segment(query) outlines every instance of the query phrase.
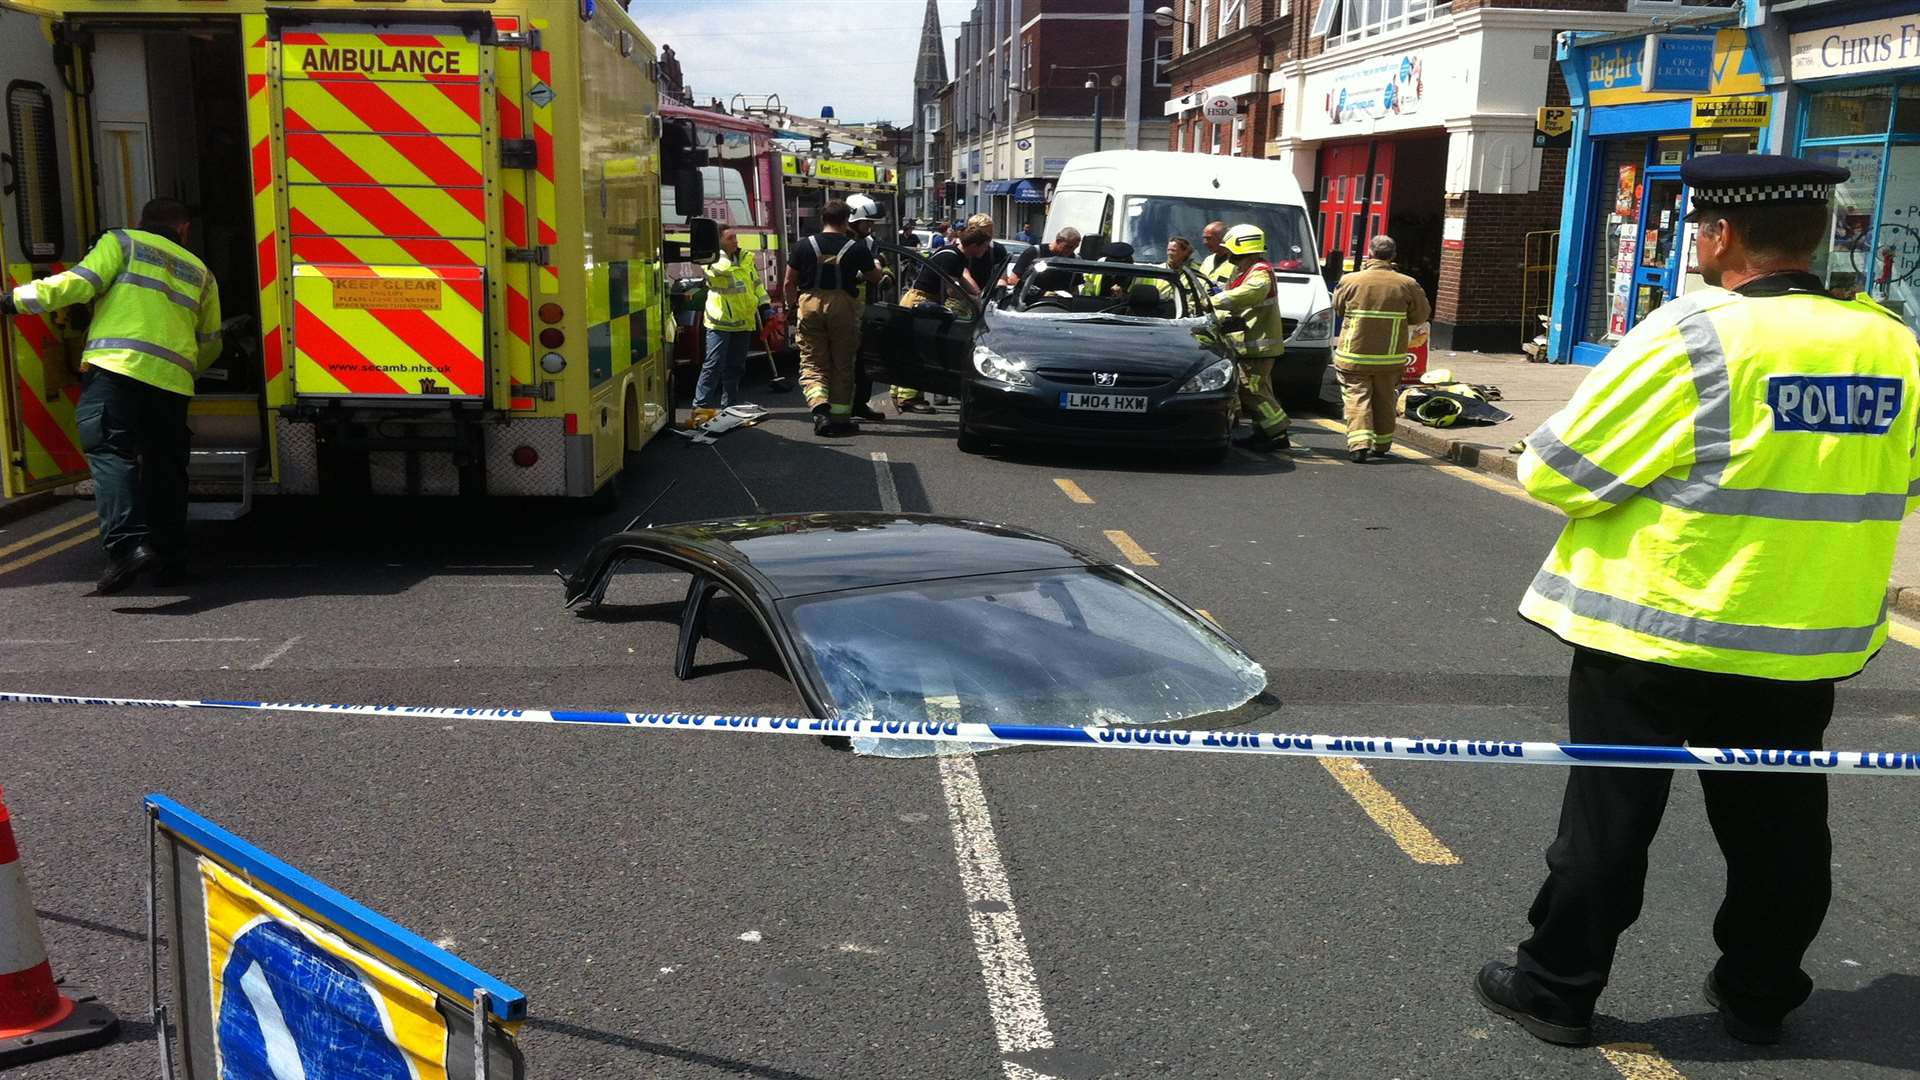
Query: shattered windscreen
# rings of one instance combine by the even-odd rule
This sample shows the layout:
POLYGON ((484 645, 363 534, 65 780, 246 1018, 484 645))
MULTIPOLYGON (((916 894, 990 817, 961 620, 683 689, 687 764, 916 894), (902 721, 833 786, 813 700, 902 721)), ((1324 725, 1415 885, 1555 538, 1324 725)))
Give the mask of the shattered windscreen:
MULTIPOLYGON (((1238 708, 1266 687, 1264 669, 1204 621, 1186 614, 1122 571, 1095 566, 959 578, 785 600, 781 608, 836 715, 884 720, 947 720, 1017 724, 1157 724, 1238 708)), ((990 749, 991 745, 855 735, 854 750, 879 756, 912 757, 990 749)))

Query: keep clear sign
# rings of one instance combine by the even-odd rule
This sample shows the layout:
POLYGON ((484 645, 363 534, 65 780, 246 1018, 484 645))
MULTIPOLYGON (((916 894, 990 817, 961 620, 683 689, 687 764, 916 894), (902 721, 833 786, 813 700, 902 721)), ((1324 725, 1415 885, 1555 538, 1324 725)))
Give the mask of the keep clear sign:
MULTIPOLYGON (((173 1003, 156 1007, 155 1025, 163 1042, 170 1022, 177 1027, 186 1078, 197 1080, 521 1080, 525 1066, 514 1036, 526 1008, 525 995, 161 795, 145 800, 154 833, 155 869, 172 915, 173 1003)), ((157 980, 159 951, 152 949, 157 980)))

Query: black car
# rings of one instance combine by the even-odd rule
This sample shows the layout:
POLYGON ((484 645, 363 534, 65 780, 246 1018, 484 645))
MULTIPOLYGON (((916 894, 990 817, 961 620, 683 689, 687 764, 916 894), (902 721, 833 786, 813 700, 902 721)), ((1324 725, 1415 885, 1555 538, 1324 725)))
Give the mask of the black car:
MULTIPOLYGON (((960 399, 959 443, 962 451, 979 452, 995 442, 1155 448, 1221 459, 1227 454, 1238 410, 1238 371, 1204 281, 1192 271, 1116 262, 1053 258, 1036 261, 1021 283, 989 290, 984 303, 954 286, 963 301, 908 309, 896 303, 870 303, 864 315, 860 358, 873 377, 960 399)), ((930 268, 913 253, 891 248, 888 253, 906 275, 930 268)))
MULTIPOLYGON (((716 520, 625 531, 604 538, 565 583, 568 607, 598 607, 621 564, 632 561, 689 574, 675 674, 690 679, 714 593, 725 592, 740 602, 769 641, 811 715, 909 722, 946 718, 1008 724, 1157 724, 1238 709, 1263 691, 1263 669, 1211 621, 1130 570, 1044 536, 1000 525, 911 514, 840 512, 716 520)), ((852 740, 855 751, 897 757, 989 748, 973 744, 861 736, 852 740)))

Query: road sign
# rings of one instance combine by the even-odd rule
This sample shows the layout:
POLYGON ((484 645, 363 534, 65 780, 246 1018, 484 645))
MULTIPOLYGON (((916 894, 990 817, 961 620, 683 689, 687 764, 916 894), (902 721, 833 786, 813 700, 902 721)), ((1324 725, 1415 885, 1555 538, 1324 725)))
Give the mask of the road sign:
POLYGON ((1573 120, 1573 110, 1568 107, 1546 107, 1538 110, 1533 145, 1538 148, 1565 148, 1571 146, 1571 132, 1573 120))
POLYGON ((1205 119, 1213 123, 1222 123, 1231 121, 1238 112, 1237 102, 1232 96, 1217 94, 1208 97, 1203 104, 1202 112, 1205 119))

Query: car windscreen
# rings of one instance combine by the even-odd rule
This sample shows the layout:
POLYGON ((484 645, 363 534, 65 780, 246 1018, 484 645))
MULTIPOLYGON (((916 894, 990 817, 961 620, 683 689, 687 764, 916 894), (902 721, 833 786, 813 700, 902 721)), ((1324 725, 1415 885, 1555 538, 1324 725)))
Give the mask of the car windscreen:
MULTIPOLYGON (((1206 622, 1179 609, 1128 573, 1107 566, 969 577, 791 599, 780 607, 800 646, 803 662, 839 717, 911 722, 933 719, 1012 724, 1157 724, 1238 708, 1266 687, 1264 669, 1206 622)), ((856 735, 855 750, 880 756, 907 757, 981 750, 991 746, 856 735)))
POLYGON ((1170 236, 1185 236, 1194 246, 1197 257, 1204 256, 1200 236, 1208 223, 1218 220, 1230 225, 1253 224, 1265 232, 1267 255, 1275 269, 1317 274, 1318 265, 1304 209, 1292 205, 1187 197, 1138 196, 1127 199, 1117 238, 1132 245, 1136 262, 1159 262, 1165 259, 1165 247, 1170 236))

